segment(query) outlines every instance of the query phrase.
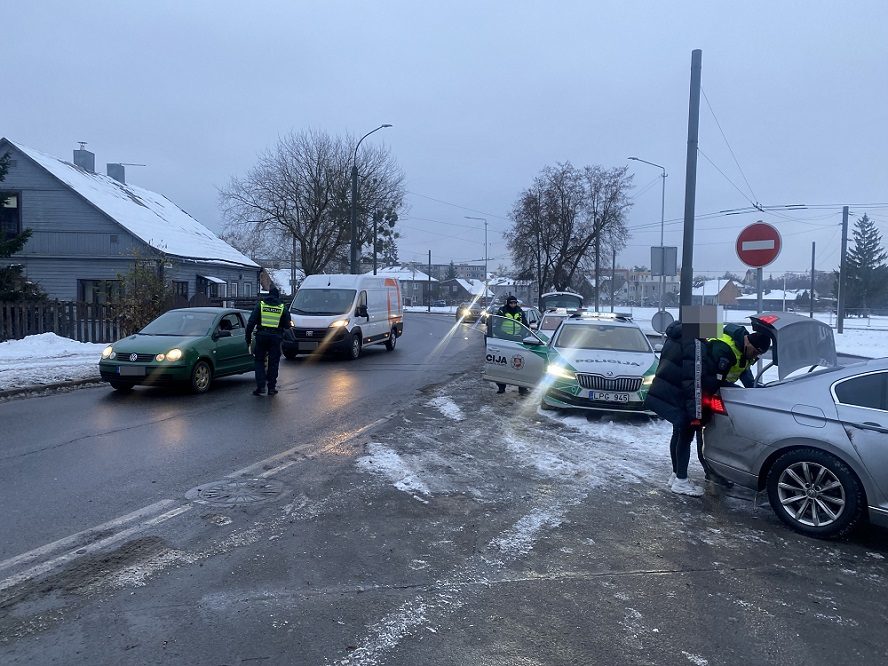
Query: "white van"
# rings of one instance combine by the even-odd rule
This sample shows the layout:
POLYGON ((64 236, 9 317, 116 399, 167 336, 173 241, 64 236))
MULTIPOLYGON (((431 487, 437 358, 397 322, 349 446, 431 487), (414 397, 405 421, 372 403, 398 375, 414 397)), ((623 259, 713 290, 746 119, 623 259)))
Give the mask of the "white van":
POLYGON ((384 344, 387 350, 393 351, 403 331, 403 312, 399 282, 394 278, 369 275, 337 274, 307 275, 294 296, 290 309, 293 327, 283 333, 282 354, 290 360, 301 354, 320 354, 328 352, 342 352, 352 359, 358 359, 365 345, 384 344))

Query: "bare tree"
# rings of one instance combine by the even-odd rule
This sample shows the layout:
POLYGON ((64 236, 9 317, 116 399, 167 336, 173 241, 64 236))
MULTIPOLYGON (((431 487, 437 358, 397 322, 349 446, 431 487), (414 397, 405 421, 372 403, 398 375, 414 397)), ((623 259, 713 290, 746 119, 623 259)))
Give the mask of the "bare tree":
POLYGON ((602 262, 600 258, 601 249, 621 248, 626 240, 625 214, 630 204, 627 193, 632 177, 626 168, 605 169, 598 166, 589 166, 579 170, 568 162, 552 167, 545 167, 535 179, 532 186, 520 194, 511 214, 514 226, 506 235, 514 264, 520 273, 534 276, 538 282, 540 294, 551 287, 561 291, 577 284, 577 272, 592 267, 597 271, 602 262))
MULTIPOLYGON (((346 260, 350 242, 350 172, 355 140, 352 136, 336 137, 317 131, 303 131, 283 136, 275 146, 261 154, 257 164, 241 178, 235 177, 220 192, 221 205, 229 224, 226 231, 243 238, 251 233, 261 237, 252 244, 261 248, 269 243, 283 245, 281 254, 288 256, 294 238, 302 268, 307 275, 322 272, 333 262, 346 260)), ((372 243, 372 212, 382 211, 383 218, 397 220, 397 213, 403 204, 404 192, 402 172, 386 148, 372 144, 362 148, 355 158, 360 176, 358 210, 358 241, 361 246, 372 243)), ((394 234, 394 222, 389 228, 394 234)))

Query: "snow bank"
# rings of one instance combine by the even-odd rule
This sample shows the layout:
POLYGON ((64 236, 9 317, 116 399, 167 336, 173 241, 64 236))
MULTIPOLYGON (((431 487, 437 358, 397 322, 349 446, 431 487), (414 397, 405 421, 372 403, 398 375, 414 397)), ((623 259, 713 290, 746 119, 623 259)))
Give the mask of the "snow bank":
POLYGON ((0 343, 0 390, 4 390, 76 380, 99 378, 98 361, 102 351, 108 345, 102 344, 84 343, 61 337, 53 333, 46 333, 38 335, 29 336, 21 340, 14 340, 0 343))

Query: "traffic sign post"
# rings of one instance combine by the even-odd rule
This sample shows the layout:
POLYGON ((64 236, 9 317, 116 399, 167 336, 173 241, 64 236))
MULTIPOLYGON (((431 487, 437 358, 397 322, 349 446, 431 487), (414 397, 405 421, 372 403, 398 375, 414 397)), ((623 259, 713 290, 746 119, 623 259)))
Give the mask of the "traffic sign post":
MULTIPOLYGON (((739 259, 745 264, 756 269, 757 305, 757 313, 761 313, 763 306, 763 267, 773 262, 781 252, 782 242, 778 229, 761 221, 757 221, 743 229, 738 236, 736 243, 736 252, 739 259)), ((762 363, 759 359, 758 372, 761 373, 762 363)))

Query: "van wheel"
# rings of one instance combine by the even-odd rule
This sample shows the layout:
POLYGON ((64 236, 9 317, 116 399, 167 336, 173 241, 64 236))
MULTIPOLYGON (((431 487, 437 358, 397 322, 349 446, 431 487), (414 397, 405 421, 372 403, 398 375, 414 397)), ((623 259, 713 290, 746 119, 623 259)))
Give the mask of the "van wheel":
POLYGON ((396 329, 393 328, 390 333, 390 337, 386 340, 385 345, 387 351, 394 351, 396 347, 397 336, 396 329))
POLYGON ((361 335, 355 334, 352 338, 351 345, 349 351, 349 357, 351 360, 355 360, 359 358, 361 354, 362 349, 361 340, 361 335))

